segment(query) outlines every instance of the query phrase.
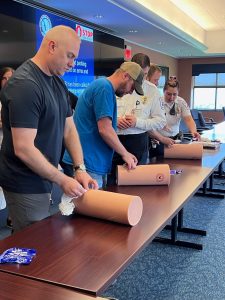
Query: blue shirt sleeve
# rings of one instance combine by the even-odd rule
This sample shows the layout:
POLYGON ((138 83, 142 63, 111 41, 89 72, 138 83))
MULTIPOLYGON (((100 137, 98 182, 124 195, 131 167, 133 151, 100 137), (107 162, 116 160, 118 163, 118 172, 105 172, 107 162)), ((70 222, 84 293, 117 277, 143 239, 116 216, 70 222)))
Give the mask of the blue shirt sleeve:
POLYGON ((103 87, 99 87, 98 91, 97 91, 93 101, 93 105, 95 113, 96 119, 96 121, 100 120, 101 118, 108 117, 113 120, 114 110, 115 96, 110 86, 105 86, 103 87))

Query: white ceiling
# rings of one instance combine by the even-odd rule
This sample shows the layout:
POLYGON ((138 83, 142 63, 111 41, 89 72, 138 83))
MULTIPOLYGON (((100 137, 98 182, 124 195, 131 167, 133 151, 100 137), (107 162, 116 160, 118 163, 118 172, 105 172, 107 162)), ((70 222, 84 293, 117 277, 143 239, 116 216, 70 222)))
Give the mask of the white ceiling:
POLYGON ((83 0, 79 1, 71 0, 30 0, 34 3, 36 2, 66 13, 102 27, 106 28, 109 33, 121 37, 130 42, 168 55, 176 58, 193 57, 198 57, 225 56, 225 0, 135 0, 83 0), (103 18, 97 18, 100 14, 103 18))

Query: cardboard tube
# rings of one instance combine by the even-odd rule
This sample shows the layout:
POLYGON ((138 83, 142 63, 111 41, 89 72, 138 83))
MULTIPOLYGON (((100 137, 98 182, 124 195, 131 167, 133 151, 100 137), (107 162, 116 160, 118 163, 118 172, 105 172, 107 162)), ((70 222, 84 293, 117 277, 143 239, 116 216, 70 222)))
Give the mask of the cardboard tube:
POLYGON ((154 165, 140 165, 136 167, 136 168, 132 170, 128 170, 123 166, 117 166, 117 184, 120 185, 169 185, 170 183, 170 170, 169 165, 165 164, 156 164, 154 165))
POLYGON ((78 212, 80 214, 111 221, 129 225, 133 226, 138 223, 142 215, 143 206, 141 198, 137 196, 128 195, 97 190, 88 190, 83 196, 74 201, 75 205, 75 212, 78 212))
POLYGON ((175 144, 171 147, 165 147, 164 150, 164 158, 168 158, 185 159, 201 159, 203 154, 203 145, 201 144, 195 143, 191 143, 189 144, 175 144))

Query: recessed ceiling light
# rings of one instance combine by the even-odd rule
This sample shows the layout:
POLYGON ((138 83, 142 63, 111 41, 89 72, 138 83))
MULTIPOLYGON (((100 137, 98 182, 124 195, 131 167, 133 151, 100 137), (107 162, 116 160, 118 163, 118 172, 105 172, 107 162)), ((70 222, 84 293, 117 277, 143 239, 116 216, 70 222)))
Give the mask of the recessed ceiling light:
POLYGON ((97 14, 93 16, 98 19, 102 19, 103 17, 104 16, 100 14, 97 14))
POLYGON ((167 44, 163 41, 159 41, 158 43, 157 41, 157 45, 164 46, 167 44))

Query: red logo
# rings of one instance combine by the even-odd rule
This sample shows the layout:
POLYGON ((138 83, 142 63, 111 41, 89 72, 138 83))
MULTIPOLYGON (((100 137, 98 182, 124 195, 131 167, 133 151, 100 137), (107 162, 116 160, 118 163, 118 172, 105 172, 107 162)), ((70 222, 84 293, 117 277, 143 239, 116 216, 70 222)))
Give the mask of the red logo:
POLYGON ((88 41, 93 42, 93 30, 91 29, 77 24, 76 26, 76 30, 77 34, 81 39, 82 40, 84 40, 88 41))

